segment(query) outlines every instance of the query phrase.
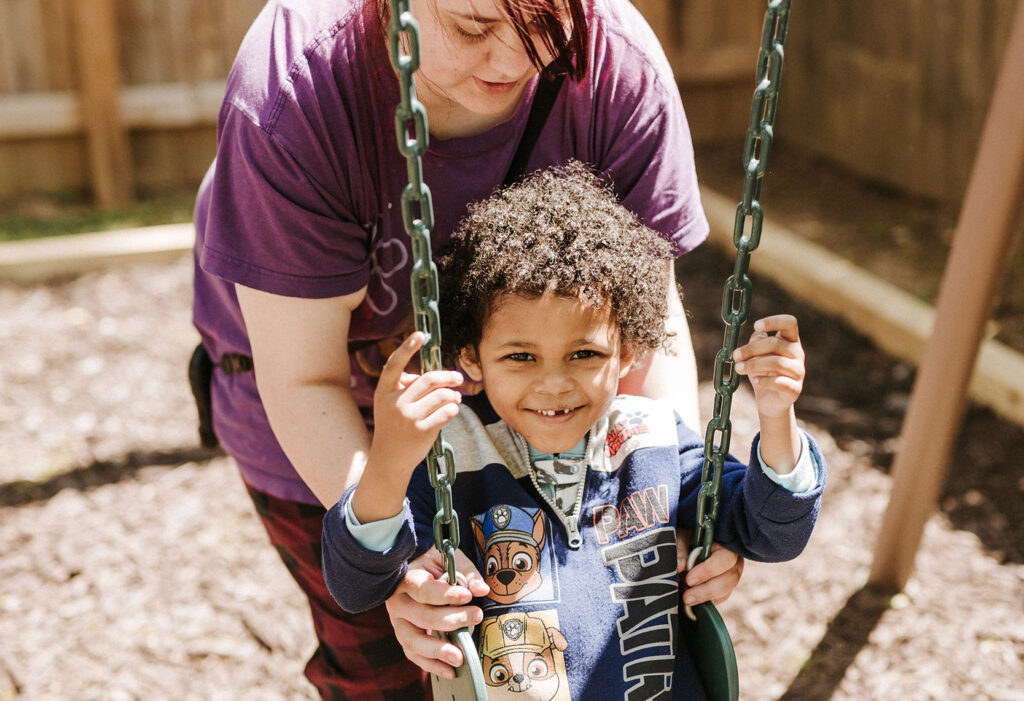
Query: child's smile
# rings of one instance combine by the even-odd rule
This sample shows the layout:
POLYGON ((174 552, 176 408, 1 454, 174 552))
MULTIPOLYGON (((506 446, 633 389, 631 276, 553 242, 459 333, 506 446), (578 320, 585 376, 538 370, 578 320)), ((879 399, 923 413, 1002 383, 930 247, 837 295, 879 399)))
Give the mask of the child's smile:
POLYGON ((537 298, 508 294, 498 300, 485 324, 480 342, 475 349, 464 349, 461 358, 463 368, 472 379, 483 382, 489 399, 497 414, 537 450, 554 453, 572 449, 604 414, 617 392, 619 379, 629 371, 633 355, 621 346, 618 329, 606 308, 595 308, 587 301, 548 292, 537 298))
POLYGON ((572 412, 580 408, 581 407, 570 408, 557 410, 536 410, 544 416, 556 417, 554 416, 566 416, 572 412))

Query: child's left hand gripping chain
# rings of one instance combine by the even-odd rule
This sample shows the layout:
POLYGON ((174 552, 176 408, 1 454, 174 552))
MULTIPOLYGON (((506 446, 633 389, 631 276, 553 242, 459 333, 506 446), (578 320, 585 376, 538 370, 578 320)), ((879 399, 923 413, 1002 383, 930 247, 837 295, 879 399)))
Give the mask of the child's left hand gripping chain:
POLYGON ((357 519, 363 523, 385 519, 399 512, 413 471, 427 456, 442 427, 457 415, 462 396, 455 388, 461 385, 463 380, 459 372, 439 370, 420 374, 408 373, 405 369, 412 357, 423 346, 425 335, 415 331, 391 355, 382 370, 374 397, 374 432, 366 466, 353 498, 352 507, 357 519))
POLYGON ((800 342, 797 319, 790 315, 776 315, 757 320, 754 324, 754 331, 749 342, 734 352, 735 368, 736 372, 749 378, 753 388, 759 413, 763 416, 777 417, 786 415, 791 409, 802 390, 805 374, 804 351, 800 342))

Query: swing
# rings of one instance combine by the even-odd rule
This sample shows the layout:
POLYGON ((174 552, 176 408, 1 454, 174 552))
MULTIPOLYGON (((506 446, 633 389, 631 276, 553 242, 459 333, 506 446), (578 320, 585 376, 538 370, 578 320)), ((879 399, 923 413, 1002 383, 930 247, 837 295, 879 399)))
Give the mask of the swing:
MULTIPOLYGON (((733 237, 737 252, 733 274, 727 279, 723 294, 722 316, 726 324, 723 346, 716 357, 714 373, 714 414, 707 427, 694 541, 695 545, 688 557, 687 570, 710 556, 718 508, 721 476, 731 437, 731 400, 741 378, 731 367, 741 328, 749 316, 753 284, 746 275, 751 252, 758 247, 764 215, 759 200, 770 152, 783 60, 783 51, 791 0, 769 0, 757 62, 756 85, 743 155, 745 174, 742 199, 737 209, 733 237)), ((421 369, 426 372, 441 369, 437 271, 431 255, 430 235, 434 225, 431 192, 423 180, 422 157, 429 141, 425 107, 416 98, 413 76, 419 65, 419 29, 410 9, 410 0, 390 0, 389 44, 390 59, 399 76, 401 101, 396 111, 395 124, 398 149, 406 157, 408 181, 401 198, 403 222, 412 244, 414 262, 410 280, 416 329, 427 335, 420 353, 421 369), (406 37, 408 53, 402 53, 402 35, 406 37)), ((726 625, 711 601, 693 607, 685 606, 679 623, 707 696, 712 701, 736 701, 738 697, 738 674, 735 653, 726 625)), ((453 510, 451 488, 456 476, 453 450, 440 433, 428 455, 428 473, 435 492, 434 543, 444 560, 448 583, 456 584, 455 551, 459 546, 459 515, 453 510)), ((461 649, 464 659, 452 681, 430 675, 436 701, 487 700, 487 690, 479 657, 469 629, 464 628, 448 634, 440 634, 461 649)))

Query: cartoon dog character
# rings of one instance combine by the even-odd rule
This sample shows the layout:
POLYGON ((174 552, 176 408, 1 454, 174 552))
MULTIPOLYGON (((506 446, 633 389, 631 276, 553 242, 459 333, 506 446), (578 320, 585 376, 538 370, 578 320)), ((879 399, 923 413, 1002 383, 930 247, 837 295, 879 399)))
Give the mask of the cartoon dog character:
POLYGON ((484 620, 480 630, 480 653, 484 678, 488 687, 488 698, 492 701, 504 699, 511 701, 528 700, 535 701, 552 701, 558 692, 565 666, 557 664, 553 650, 564 651, 569 644, 558 628, 546 626, 543 620, 523 612, 513 612, 484 620))
POLYGON ((485 580, 491 590, 489 598, 499 604, 514 603, 540 587, 543 581, 540 569, 541 555, 546 539, 546 527, 543 512, 538 508, 533 515, 519 507, 501 504, 493 507, 487 512, 482 522, 474 518, 471 525, 483 564, 482 568, 485 580))

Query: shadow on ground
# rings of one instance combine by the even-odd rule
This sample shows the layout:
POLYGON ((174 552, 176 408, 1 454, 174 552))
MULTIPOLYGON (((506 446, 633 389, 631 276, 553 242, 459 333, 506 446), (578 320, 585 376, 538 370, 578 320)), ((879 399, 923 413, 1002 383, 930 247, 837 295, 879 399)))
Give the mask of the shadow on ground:
POLYGON ((831 698, 859 652, 868 642, 869 637, 887 608, 891 592, 866 587, 855 592, 829 624, 825 634, 812 652, 809 658, 779 701, 799 701, 831 698))
POLYGON ((10 507, 45 501, 64 489, 88 491, 107 484, 115 483, 131 478, 139 469, 150 466, 174 467, 188 463, 205 463, 224 453, 220 451, 196 447, 183 447, 174 449, 157 451, 132 451, 116 461, 98 461, 60 473, 39 481, 18 480, 0 484, 0 506, 10 507))

